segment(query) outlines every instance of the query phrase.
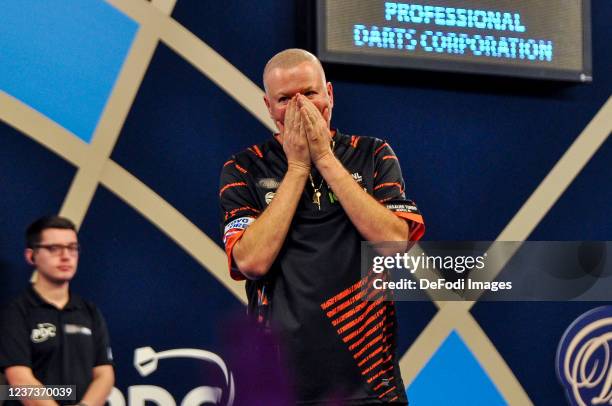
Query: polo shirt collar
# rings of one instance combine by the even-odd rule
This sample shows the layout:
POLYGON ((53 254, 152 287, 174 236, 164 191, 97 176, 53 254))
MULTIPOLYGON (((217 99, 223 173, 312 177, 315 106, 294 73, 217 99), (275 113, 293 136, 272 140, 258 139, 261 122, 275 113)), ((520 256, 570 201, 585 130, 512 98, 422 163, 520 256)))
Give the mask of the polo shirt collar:
MULTIPOLYGON (((33 285, 30 285, 27 293, 27 297, 28 301, 32 306, 37 307, 50 307, 56 309, 58 308, 56 306, 48 302, 43 298, 34 289, 33 285)), ((67 310, 78 309, 83 308, 83 303, 79 296, 74 294, 69 289, 69 300, 62 310, 67 310)))

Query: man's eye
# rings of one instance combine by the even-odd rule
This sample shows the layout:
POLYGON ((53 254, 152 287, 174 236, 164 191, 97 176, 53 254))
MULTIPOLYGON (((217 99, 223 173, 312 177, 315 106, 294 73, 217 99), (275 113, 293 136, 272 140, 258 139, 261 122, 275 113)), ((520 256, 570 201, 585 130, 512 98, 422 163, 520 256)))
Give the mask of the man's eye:
POLYGON ((63 248, 63 246, 61 245, 49 245, 49 252, 53 254, 56 254, 60 252, 63 248))
POLYGON ((316 94, 316 92, 314 91, 309 91, 304 94, 307 96, 317 95, 316 94))
POLYGON ((286 103, 289 99, 288 97, 282 97, 277 100, 281 103, 286 103))

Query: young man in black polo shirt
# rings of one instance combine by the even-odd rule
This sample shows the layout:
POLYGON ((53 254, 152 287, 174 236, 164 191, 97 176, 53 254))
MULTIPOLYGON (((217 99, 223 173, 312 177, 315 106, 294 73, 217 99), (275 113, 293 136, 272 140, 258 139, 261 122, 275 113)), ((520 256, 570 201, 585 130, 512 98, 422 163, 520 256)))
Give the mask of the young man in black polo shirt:
POLYGON ((223 235, 231 275, 235 280, 248 279, 246 285, 250 311, 261 324, 277 333, 281 342, 280 357, 290 374, 297 403, 306 405, 342 405, 407 404, 406 396, 395 351, 396 329, 394 304, 380 295, 367 293, 360 272, 360 250, 362 241, 399 241, 418 240, 424 232, 423 220, 415 204, 404 196, 404 183, 397 159, 389 145, 380 139, 345 135, 329 127, 334 103, 332 84, 326 81, 320 62, 311 54, 303 50, 291 49, 279 53, 268 62, 264 71, 265 103, 279 130, 271 139, 237 154, 225 163, 220 182, 223 235))
MULTIPOLYGON (((14 386, 29 385, 76 385, 76 401, 60 401, 59 404, 76 404, 90 406, 103 405, 114 385, 114 373, 108 333, 103 317, 95 305, 81 298, 69 290, 69 283, 76 273, 79 256, 79 245, 75 226, 70 220, 56 216, 40 218, 30 225, 26 232, 26 242, 25 259, 38 270, 35 283, 20 296, 1 309, 0 318, 0 368, 4 373, 9 384, 14 386)), ((22 400, 22 404, 46 406, 59 405, 55 400, 22 400)))

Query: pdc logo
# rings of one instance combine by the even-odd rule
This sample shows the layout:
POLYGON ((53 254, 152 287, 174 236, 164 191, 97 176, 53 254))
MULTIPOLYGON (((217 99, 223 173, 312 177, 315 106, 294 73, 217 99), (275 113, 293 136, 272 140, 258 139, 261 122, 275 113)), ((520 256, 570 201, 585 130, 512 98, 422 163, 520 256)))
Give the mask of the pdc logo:
POLYGON ((31 331, 31 341, 34 343, 41 343, 47 340, 56 336, 56 326, 50 323, 39 323, 36 328, 31 331))
POLYGON ((233 406, 235 395, 235 385, 233 376, 223 359, 219 355, 202 349, 186 348, 173 349, 156 352, 152 347, 143 347, 135 349, 133 365, 141 377, 147 377, 157 370, 159 361, 167 359, 195 359, 213 366, 221 372, 223 377, 223 387, 213 386, 199 386, 190 390, 179 404, 169 391, 162 387, 151 385, 134 385, 127 388, 127 399, 119 389, 114 387, 107 401, 110 406, 144 406, 152 403, 161 406, 177 406, 198 406, 204 404, 210 404, 226 406, 233 406))
POLYGON ((612 306, 602 306, 594 309, 578 317, 566 331, 558 347, 556 363, 556 368, 558 377, 565 389, 570 404, 576 406, 584 406, 612 404, 612 356, 611 352, 612 340, 612 306))

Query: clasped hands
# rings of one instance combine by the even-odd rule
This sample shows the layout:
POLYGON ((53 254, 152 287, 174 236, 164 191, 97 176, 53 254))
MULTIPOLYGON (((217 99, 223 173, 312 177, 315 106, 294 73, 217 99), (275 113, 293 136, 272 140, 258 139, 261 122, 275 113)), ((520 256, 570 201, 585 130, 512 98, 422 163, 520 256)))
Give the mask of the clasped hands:
POLYGON ((330 144, 331 135, 328 126, 330 115, 329 105, 321 113, 317 108, 307 97, 298 93, 289 101, 285 111, 284 123, 276 122, 282 133, 282 139, 283 149, 286 155, 289 167, 306 170, 309 174, 311 164, 316 164, 326 157, 334 156, 330 144))

